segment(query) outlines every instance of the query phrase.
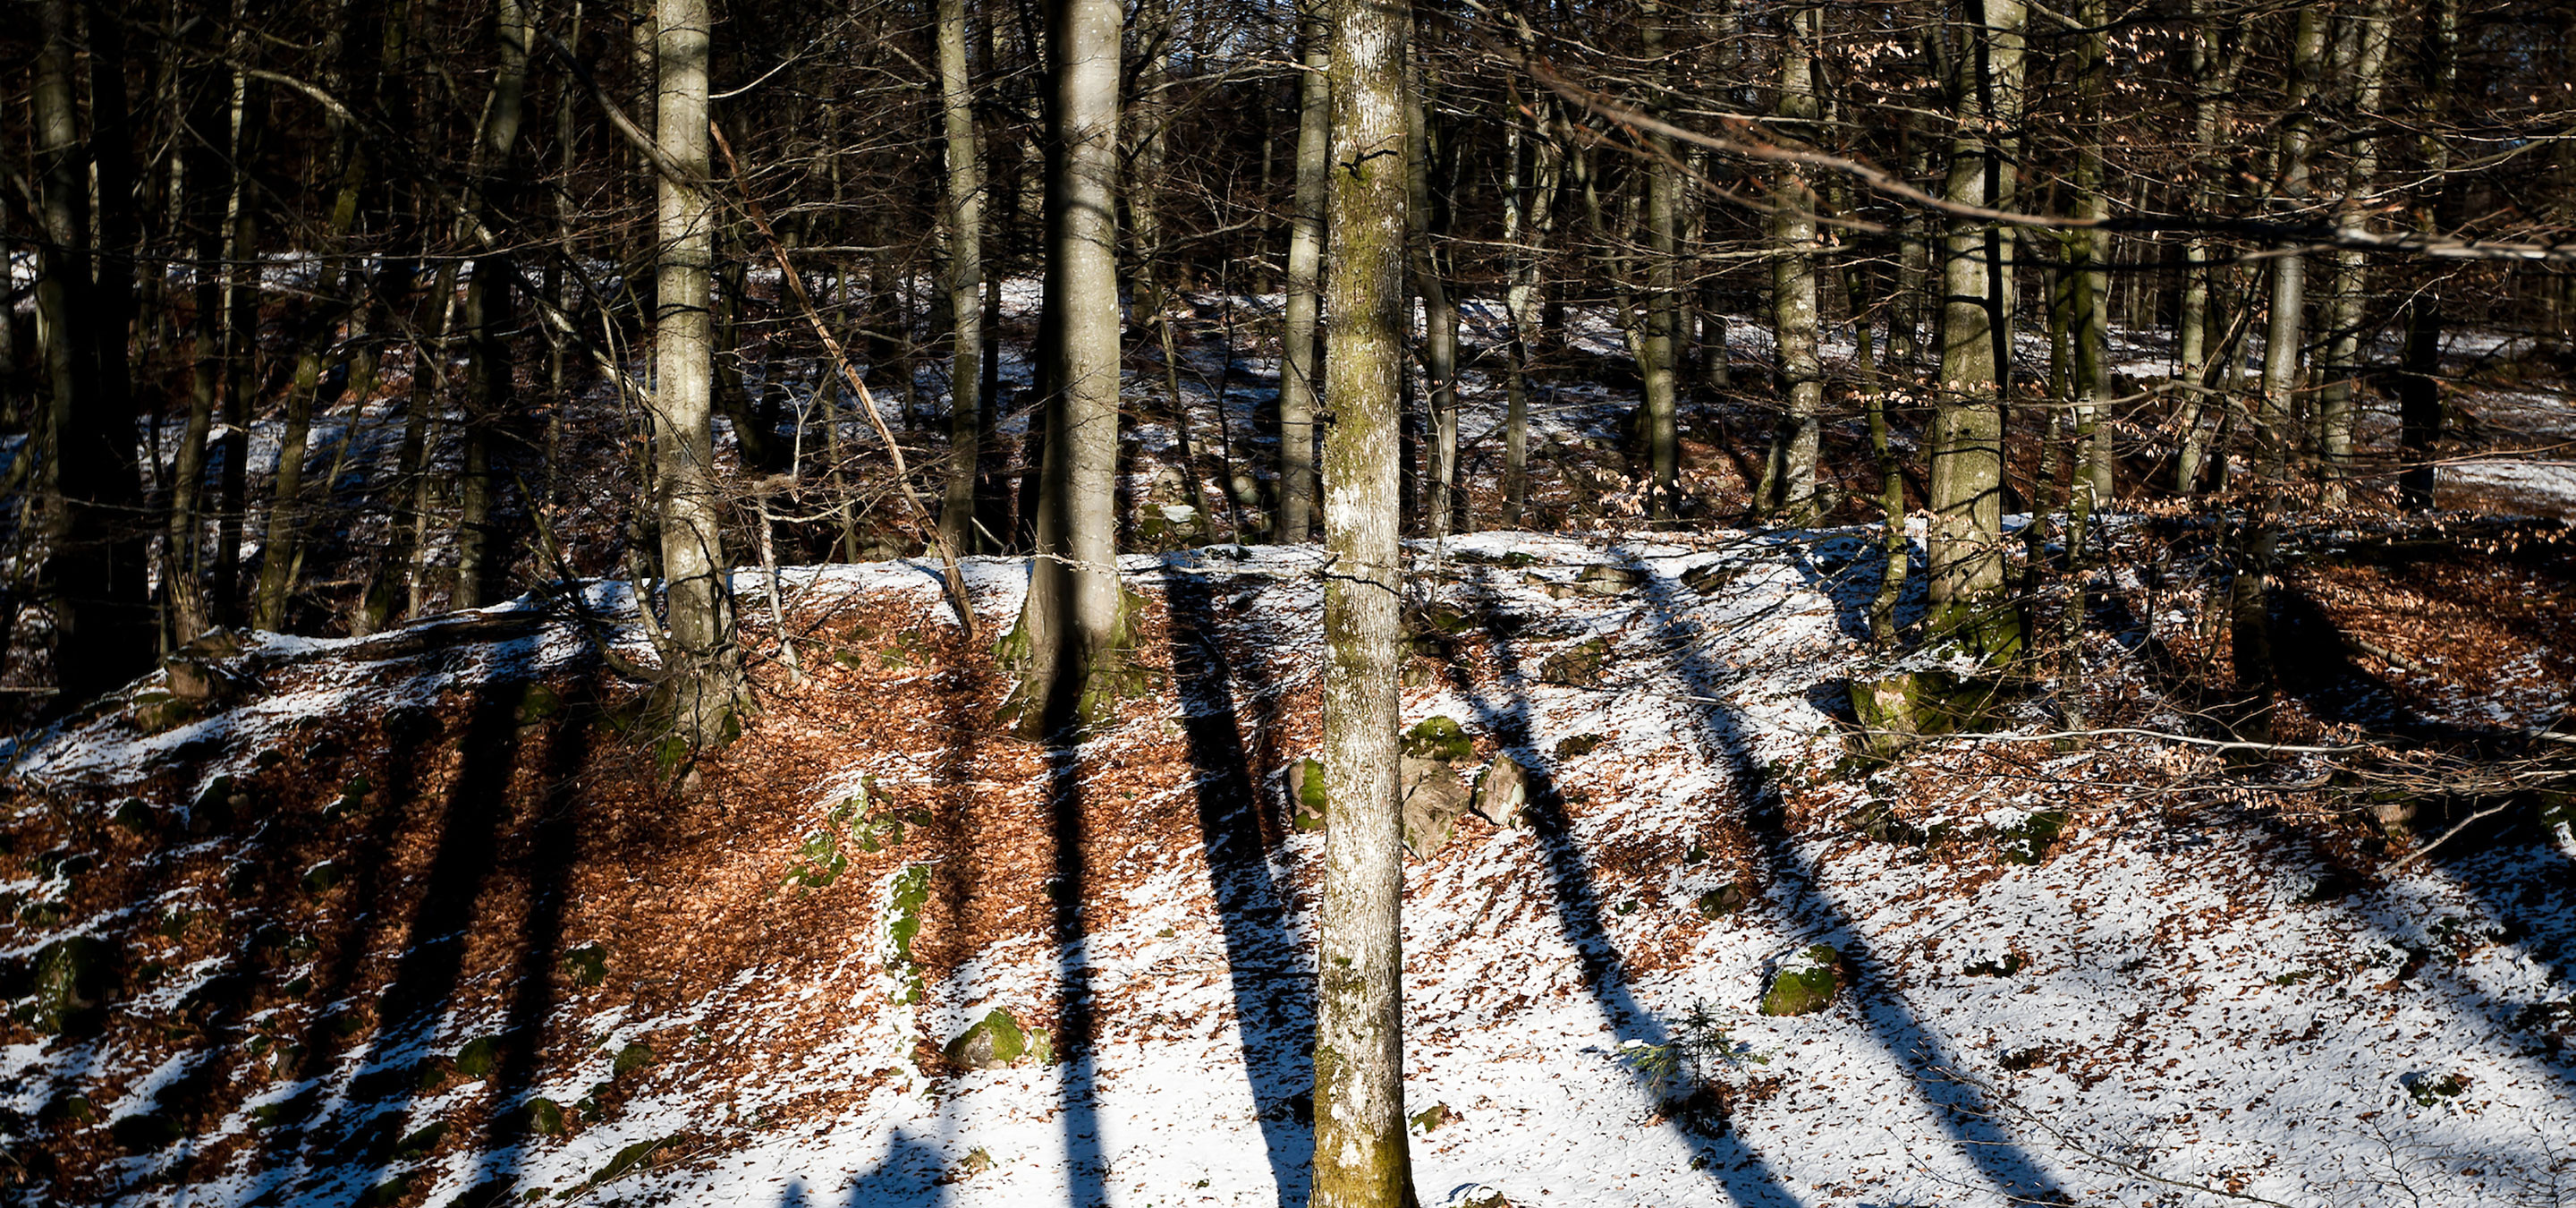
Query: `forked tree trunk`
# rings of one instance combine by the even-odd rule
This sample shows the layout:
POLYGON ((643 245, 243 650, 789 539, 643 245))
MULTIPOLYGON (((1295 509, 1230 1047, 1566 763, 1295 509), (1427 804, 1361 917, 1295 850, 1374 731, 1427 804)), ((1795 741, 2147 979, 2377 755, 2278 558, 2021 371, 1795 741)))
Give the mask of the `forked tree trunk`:
POLYGON ((1407 311, 1404 283, 1406 216, 1404 61, 1411 16, 1408 0, 1333 0, 1332 100, 1338 169, 1332 175, 1330 312, 1334 319, 1328 393, 1336 417, 1326 434, 1327 546, 1335 562, 1325 595, 1324 770, 1329 812, 1318 919, 1318 1000, 1313 1099, 1314 1208, 1412 1208, 1413 1194, 1403 1106, 1400 919, 1401 831, 1397 780, 1398 650, 1401 599, 1399 389, 1407 311))

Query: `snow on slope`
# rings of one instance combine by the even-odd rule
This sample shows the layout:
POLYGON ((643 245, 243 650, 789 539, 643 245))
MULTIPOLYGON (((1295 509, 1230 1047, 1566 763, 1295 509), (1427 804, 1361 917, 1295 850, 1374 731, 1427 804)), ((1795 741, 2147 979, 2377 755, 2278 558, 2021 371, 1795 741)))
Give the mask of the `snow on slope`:
MULTIPOLYGON (((2509 849, 2326 894, 2314 850, 2262 818, 2057 799, 2107 752, 2058 759, 2064 779, 1966 804, 1962 821, 2002 827, 2050 805, 2077 808, 2067 836, 2035 864, 1864 839, 1841 820, 1874 789, 1843 765, 1836 683, 1863 664, 1860 611, 1878 579, 1867 533, 1718 534, 1681 545, 1486 534, 1416 551, 1441 600, 1479 619, 1456 664, 1408 678, 1406 718, 1454 717, 1479 745, 1542 772, 1562 799, 1526 829, 1477 826, 1406 873, 1408 1108, 1435 1112, 1411 1139, 1424 1201, 1489 1184, 1518 1204, 2227 1203, 2222 1191, 2292 1204, 2567 1202, 2576 1183, 2576 1071, 2549 1029, 2564 1025, 2575 922, 2563 853, 2509 849), (1661 1092, 1625 1055, 1664 1041, 1702 1003, 1752 1060, 1731 1069, 1724 1130, 1664 1117, 1661 1092), (1858 975, 1857 989, 1814 1016, 1756 1014, 1766 972, 1818 941, 1833 944, 1858 975), (1600 638, 1612 648, 1599 684, 1544 683, 1548 661, 1600 638), (1578 569, 1600 562, 1643 568, 1643 587, 1608 597, 1567 591, 1578 569), (1751 905, 1710 919, 1695 904, 1732 883, 1751 905)), ((1274 827, 1280 762, 1313 751, 1321 600, 1313 548, 1124 559, 1165 627, 1175 692, 1066 755, 1133 825, 1095 841, 1075 937, 1040 895, 991 894, 968 952, 924 959, 921 1001, 909 1002, 885 903, 917 857, 902 848, 814 895, 867 921, 753 963, 704 973, 678 1001, 577 991, 553 999, 548 1030, 580 1038, 512 1089, 473 1079, 381 1104, 364 1092, 370 1071, 403 1071, 498 1028, 497 1009, 458 1001, 239 1101, 201 1138, 121 1157, 100 1183, 121 1204, 343 1204, 390 1186, 408 1203, 549 1193, 583 1202, 776 1205, 1301 1204, 1315 835, 1274 827), (500 1092, 490 1111, 597 1096, 608 1106, 561 1136, 457 1128, 414 1151, 260 1139, 257 1109, 313 1093, 332 1128, 409 1136, 500 1092), (995 1007, 1093 1032, 1058 1063, 958 1071, 925 1055, 995 1007), (649 1041, 661 1061, 619 1072, 617 1054, 649 1041)), ((174 734, 243 755, 300 713, 439 696, 483 678, 547 675, 580 644, 556 621, 422 665, 370 662, 365 643, 313 644, 309 684, 174 734)), ((21 1124, 61 1087, 86 1088, 107 1129, 186 1073, 187 1051, 112 1032, 102 1041, 9 1044, 0 1071, 21 1124)), ((768 790, 779 807, 816 817, 864 783, 908 801, 957 777, 924 756, 938 724, 926 704, 902 706, 768 790)), ((788 571, 791 610, 945 627, 929 567, 900 563, 788 571)), ((175 740, 122 737, 110 718, 15 750, 21 775, 102 786, 138 782, 175 740)), ((968 768, 980 811, 1043 796, 1005 752, 968 768)), ((1019 563, 975 560, 978 609, 998 629, 1018 606, 1019 563)), ((936 673, 897 668, 849 690, 927 701, 936 673)), ((13 923, 7 949, 21 956, 96 919, 51 930, 13 923)), ((770 732, 802 724, 784 694, 770 732)))

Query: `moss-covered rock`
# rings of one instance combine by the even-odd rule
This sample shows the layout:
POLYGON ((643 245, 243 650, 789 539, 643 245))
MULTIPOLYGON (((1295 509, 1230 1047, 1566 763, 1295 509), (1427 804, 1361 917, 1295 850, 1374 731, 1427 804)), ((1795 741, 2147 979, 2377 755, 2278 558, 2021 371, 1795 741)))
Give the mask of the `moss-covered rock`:
POLYGON ((560 1104, 548 1098, 540 1097, 529 1100, 523 1107, 525 1124, 529 1130, 544 1136, 559 1137, 566 1133, 566 1122, 564 1110, 560 1104))
POLYGON ((1740 883, 1731 882, 1701 893, 1694 901, 1694 907, 1702 917, 1713 920, 1740 912, 1749 902, 1749 896, 1740 883))
POLYGON ((1583 594, 1605 597, 1617 596, 1641 587, 1648 581, 1648 574, 1640 568, 1606 563, 1597 563, 1585 567, 1577 574, 1576 583, 1583 594))
POLYGON ((1400 746, 1402 755, 1423 760, 1444 760, 1454 764, 1469 762, 1474 757, 1473 742, 1456 720, 1443 714, 1427 718, 1406 730, 1401 737, 1400 746))
POLYGON ((623 1077, 653 1065, 658 1059, 654 1050, 648 1044, 636 1043, 621 1048, 612 1061, 611 1078, 623 1077))
POLYGON ((483 1079, 491 1077, 499 1068, 501 1056, 501 1045, 498 1037, 486 1036, 471 1040, 459 1050, 453 1059, 454 1069, 467 1079, 483 1079))
POLYGON ((1030 1037, 1007 1010, 997 1008, 944 1045, 941 1053, 949 1063, 963 1068, 983 1070, 1004 1068, 1031 1054, 1030 1037))
POLYGON ((1320 831, 1326 824, 1328 802, 1322 760, 1310 757, 1291 763, 1285 776, 1291 809, 1293 827, 1302 831, 1320 831))
POLYGON ((1586 733, 1562 739, 1552 750, 1553 757, 1559 761, 1569 760, 1589 755, 1598 749, 1607 741, 1606 736, 1595 733, 1586 733))
POLYGON ((577 987, 594 987, 603 984, 607 971, 606 953, 602 944, 590 943, 567 950, 559 960, 559 966, 577 987))
POLYGON ((56 1034, 82 1030, 96 1020, 114 981, 115 950, 108 942, 92 936, 75 936, 57 940, 40 949, 34 959, 34 999, 29 1023, 41 1034, 56 1034))
POLYGON ((1839 954, 1830 944, 1817 943, 1780 961, 1773 971, 1760 1004, 1760 1012, 1767 1016, 1798 1016, 1822 1010, 1832 1002, 1843 987, 1843 969, 1839 954))
POLYGON ((1401 756, 1399 775, 1403 840, 1407 849, 1419 859, 1429 859, 1441 849, 1453 835, 1457 821, 1468 811, 1472 794, 1448 761, 1401 756))
POLYGON ((1858 730, 1857 743, 1865 755, 1886 756, 1901 751, 1922 737, 1953 733, 1975 728, 2015 695, 2010 681, 2002 675, 1963 677, 1944 670, 1922 670, 1851 682, 1850 695, 1858 730))
POLYGON ((1543 660, 1539 669, 1541 683, 1553 685, 1586 688, 1600 687, 1611 652, 1610 642, 1606 636, 1597 636, 1567 647, 1543 660))

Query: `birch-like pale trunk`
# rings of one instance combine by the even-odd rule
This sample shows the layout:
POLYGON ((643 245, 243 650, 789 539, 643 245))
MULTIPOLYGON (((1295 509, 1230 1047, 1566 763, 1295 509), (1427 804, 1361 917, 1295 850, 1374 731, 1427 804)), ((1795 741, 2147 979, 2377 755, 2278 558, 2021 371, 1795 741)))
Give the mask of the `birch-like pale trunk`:
POLYGON ((1312 1204, 1317 1208, 1411 1208, 1413 1195, 1403 1102, 1400 899, 1402 880, 1397 738, 1401 576, 1400 389, 1409 306, 1404 288, 1407 221, 1405 51, 1412 18, 1408 0, 1333 0, 1332 100, 1335 158, 1330 197, 1330 313, 1333 318, 1327 394, 1334 410, 1324 453, 1326 543, 1334 564, 1325 588, 1324 770, 1329 812, 1320 898, 1312 1204))
MULTIPOLYGON (((2293 423, 2304 331, 2306 255, 2299 244, 2284 244, 2271 264, 2270 303, 2257 418, 2258 455, 2266 477, 2276 482, 2285 477, 2297 437, 2293 423)), ((2294 17, 2287 95, 2276 151, 2277 192, 2273 208, 2293 221, 2310 194, 2310 150, 2316 119, 2311 109, 2324 56, 2326 16, 2320 8, 2304 7, 2294 17)))

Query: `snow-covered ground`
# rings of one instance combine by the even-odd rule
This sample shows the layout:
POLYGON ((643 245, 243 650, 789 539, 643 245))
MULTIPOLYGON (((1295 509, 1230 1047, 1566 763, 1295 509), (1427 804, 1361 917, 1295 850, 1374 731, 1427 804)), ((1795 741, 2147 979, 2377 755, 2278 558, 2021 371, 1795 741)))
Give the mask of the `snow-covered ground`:
MULTIPOLYGON (((175 817, 223 774, 288 800, 271 752, 343 727, 381 781, 398 773, 364 746, 378 718, 576 673, 587 645, 565 613, 523 602, 380 638, 255 644, 263 688, 232 710, 149 737, 113 713, 25 739, 7 753, 23 791, 10 832, 91 851, 109 871, 22 877, 0 891, 74 909, 6 924, 0 959, 23 961, 70 934, 105 936, 168 965, 87 1040, 9 1032, 0 1067, 9 1142, 90 1159, 11 1193, 31 1202, 203 1205, 494 1202, 527 1194, 593 1202, 756 1205, 1301 1204, 1307 1184, 1314 834, 1281 826, 1279 770, 1315 747, 1321 556, 1311 546, 1126 558, 1126 580, 1154 602, 1171 689, 1070 751, 960 732, 934 650, 956 639, 931 566, 903 562, 787 571, 789 610, 843 650, 797 690, 771 665, 772 709, 740 747, 706 766, 708 803, 556 804, 584 833, 640 835, 623 809, 699 810, 685 857, 660 861, 590 838, 535 957, 518 906, 422 902, 419 926, 365 930, 365 902, 325 889, 263 908, 289 930, 370 934, 395 984, 461 944, 437 1004, 398 1012, 384 982, 352 977, 322 1003, 264 990, 231 1016, 201 1008, 222 978, 321 979, 351 951, 263 959, 262 917, 162 944, 155 920, 231 909, 213 884, 322 816, 280 803, 274 821, 143 844, 108 829, 129 795, 175 817), (848 875, 799 890, 777 878, 854 792, 916 808, 918 836, 848 855, 848 875), (1055 1033, 1056 1061, 959 1070, 929 1055, 996 1007, 1055 1033), (1081 768, 1082 860, 1046 843, 1044 768, 1081 768), (541 992, 556 953, 597 943, 610 975, 541 992), (300 1065, 243 1053, 358 1021, 300 1065), (468 1065, 474 1040, 515 1035, 500 1069, 468 1065), (525 1124, 539 1099, 561 1109, 561 1131, 525 1124), (90 876, 153 891, 82 897, 90 876), (133 1123, 159 1114, 185 1125, 164 1141, 133 1123), (1079 885, 1080 912, 1053 909, 1060 877, 1079 885)), ((1466 822, 1448 847, 1406 866, 1407 1088, 1417 1186, 1429 1204, 1482 1184, 1523 1205, 2070 1203, 2561 1204, 2576 1196, 2576 1074, 2565 1047, 2576 914, 2564 850, 2532 845, 2354 875, 2289 826, 2227 808, 2186 810, 2102 792, 2128 748, 2054 754, 1952 806, 1953 844, 1873 842, 1844 820, 1897 773, 1853 768, 1834 718, 1842 680, 1866 664, 1860 611, 1878 579, 1869 533, 1716 533, 1677 543, 1487 533, 1415 551, 1435 605, 1474 619, 1454 663, 1407 680, 1407 721, 1442 715, 1554 786, 1525 827, 1466 822), (1674 1116, 1638 1053, 1713 1024, 1728 1036, 1721 1115, 1674 1116), (1830 943, 1855 983, 1819 1014, 1758 1014, 1768 973, 1830 943), (2072 809, 2063 837, 2016 863, 2009 839, 2045 810, 2072 809), (1642 586, 1601 596, 1571 586, 1600 563, 1642 569, 1642 586), (1550 671, 1599 640, 1598 676, 1550 671), (1733 885, 1742 908, 1702 907, 1733 885)), ((479 855, 433 825, 384 874, 491 859, 473 885, 521 876, 515 829, 479 855)), ((976 558, 968 572, 986 626, 1006 628, 1025 584, 1021 562, 976 558)), ((482 722, 451 721, 448 736, 392 754, 466 786, 482 722)), ((620 587, 582 593, 595 615, 633 614, 620 587)))

